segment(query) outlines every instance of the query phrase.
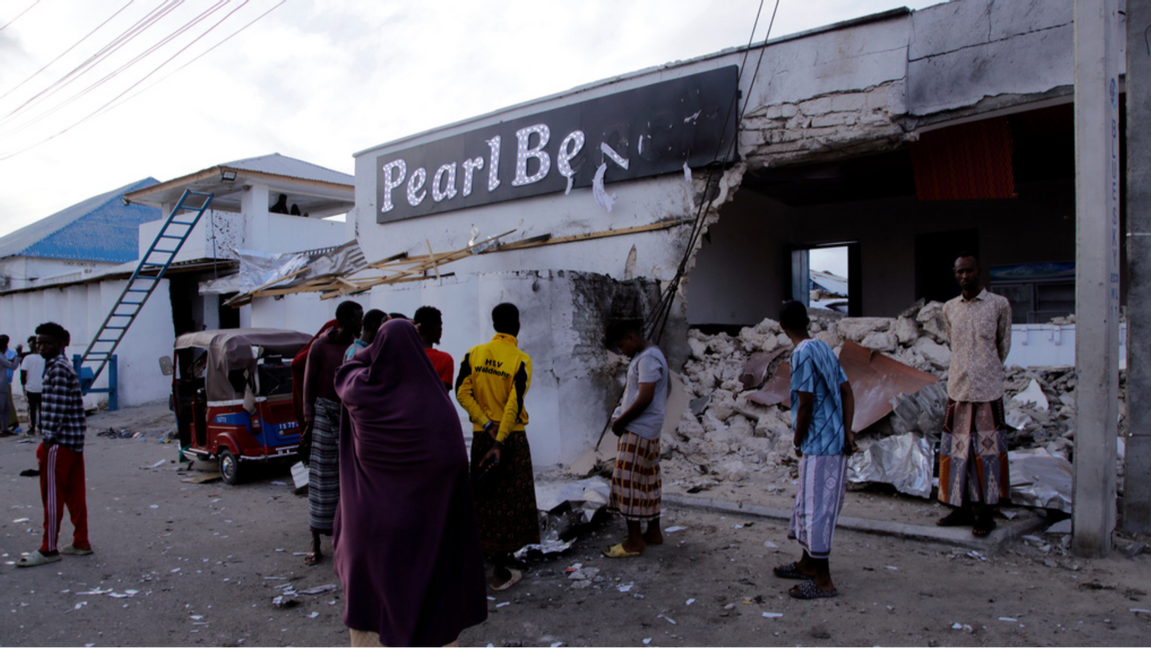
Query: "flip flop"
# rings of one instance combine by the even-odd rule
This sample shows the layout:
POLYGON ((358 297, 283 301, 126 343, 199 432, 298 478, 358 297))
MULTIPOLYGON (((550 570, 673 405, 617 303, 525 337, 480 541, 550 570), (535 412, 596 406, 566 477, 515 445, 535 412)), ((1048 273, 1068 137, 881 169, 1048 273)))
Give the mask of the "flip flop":
POLYGON ((640 556, 643 552, 641 551, 634 552, 624 549, 622 543, 620 543, 603 550, 602 554, 609 558, 628 558, 640 556))
POLYGON ((508 589, 519 582, 522 578, 523 574, 522 571, 514 569, 509 569, 511 576, 509 579, 500 585, 490 584, 491 588, 495 591, 503 591, 508 589))
POLYGON ((799 580, 810 580, 815 579, 813 575, 805 574, 799 571, 797 561, 786 565, 777 566, 773 568, 773 574, 779 578, 799 580))
POLYGON ((974 523, 972 531, 973 535, 977 537, 986 537, 997 527, 996 522, 989 516, 982 518, 977 518, 974 523))
POLYGON ((52 556, 47 556, 37 550, 22 558, 16 562, 16 566, 21 568, 32 567, 55 562, 59 562, 62 558, 59 554, 52 556))
POLYGON ((92 547, 82 548, 78 548, 71 544, 63 547, 59 550, 60 554, 81 556, 86 555, 90 555, 94 553, 92 547))
POLYGON ((314 552, 308 552, 304 557, 304 561, 305 565, 312 566, 317 565, 320 561, 322 556, 314 552))
POLYGON ((838 595, 837 589, 826 590, 822 590, 817 587, 814 582, 809 580, 799 584, 789 590, 789 595, 793 598, 805 600, 834 597, 838 595))
POLYGON ((936 521, 936 525, 942 527, 965 526, 973 523, 974 517, 970 511, 963 509, 954 509, 951 513, 936 521))

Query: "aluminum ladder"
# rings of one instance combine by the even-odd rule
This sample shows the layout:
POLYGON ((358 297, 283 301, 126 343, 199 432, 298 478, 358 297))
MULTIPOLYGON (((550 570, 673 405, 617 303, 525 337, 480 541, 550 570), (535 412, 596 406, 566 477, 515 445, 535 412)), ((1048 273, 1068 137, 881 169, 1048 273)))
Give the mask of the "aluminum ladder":
POLYGON ((157 236, 141 259, 127 284, 89 345, 80 360, 82 391, 87 394, 109 361, 119 344, 172 263, 175 257, 212 201, 214 194, 186 190, 165 221, 157 236))

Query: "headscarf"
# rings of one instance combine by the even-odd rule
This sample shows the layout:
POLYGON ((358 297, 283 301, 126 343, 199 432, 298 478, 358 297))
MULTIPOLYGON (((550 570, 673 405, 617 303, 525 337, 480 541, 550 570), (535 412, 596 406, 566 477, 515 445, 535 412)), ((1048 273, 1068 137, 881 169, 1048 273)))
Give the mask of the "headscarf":
POLYGON ((468 462, 459 417, 423 347, 415 326, 404 319, 385 322, 370 346, 358 352, 337 370, 334 385, 344 407, 340 429, 340 500, 334 528, 335 569, 343 584, 346 606, 344 621, 349 628, 378 632, 383 645, 444 645, 456 640, 461 630, 487 618, 486 586, 475 511, 468 474, 468 462))

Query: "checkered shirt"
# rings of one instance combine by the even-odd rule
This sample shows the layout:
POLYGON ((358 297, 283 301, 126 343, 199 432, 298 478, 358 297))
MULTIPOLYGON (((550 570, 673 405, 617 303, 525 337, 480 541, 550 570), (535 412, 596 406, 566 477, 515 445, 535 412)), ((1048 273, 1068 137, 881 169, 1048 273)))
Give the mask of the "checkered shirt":
POLYGON ((80 384, 76 373, 66 356, 62 354, 46 362, 41 405, 41 425, 45 439, 77 452, 83 452, 86 423, 80 384))

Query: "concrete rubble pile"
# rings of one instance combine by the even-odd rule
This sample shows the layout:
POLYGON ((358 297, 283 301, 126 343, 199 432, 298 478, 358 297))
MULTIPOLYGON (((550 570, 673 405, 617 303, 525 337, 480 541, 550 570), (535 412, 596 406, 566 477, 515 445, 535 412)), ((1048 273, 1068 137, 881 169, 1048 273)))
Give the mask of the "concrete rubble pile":
MULTIPOLYGON (((785 382, 775 373, 789 358, 792 346, 776 322, 769 318, 732 336, 722 332, 711 336, 695 329, 688 333, 690 357, 683 370, 683 384, 690 403, 674 433, 663 438, 665 482, 682 484, 690 493, 705 490, 722 482, 741 482, 754 477, 756 482, 766 482, 769 492, 795 478, 796 463, 792 449, 791 417, 785 382), (766 392, 775 392, 776 398, 763 399, 766 392)), ((846 343, 853 343, 940 379, 912 393, 899 394, 890 400, 890 413, 857 434, 861 451, 883 440, 903 439, 901 447, 917 450, 930 467, 930 445, 938 441, 946 403, 946 381, 950 355, 941 302, 919 303, 894 318, 846 317, 832 311, 812 309, 810 333, 840 353, 846 343)), ((1040 449, 1053 456, 1071 460, 1075 422, 1075 373, 1073 367, 1024 368, 1008 366, 1005 381, 1007 421, 1015 430, 1009 436, 1010 449, 1040 449)), ((926 496, 920 483, 916 494, 926 496)))

